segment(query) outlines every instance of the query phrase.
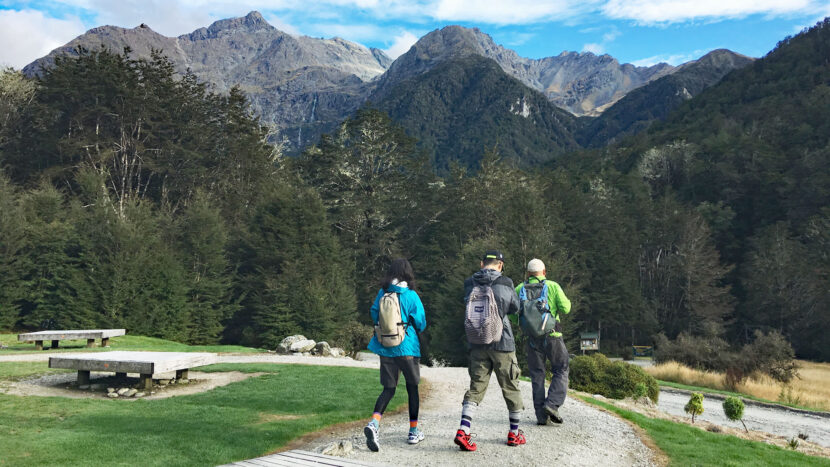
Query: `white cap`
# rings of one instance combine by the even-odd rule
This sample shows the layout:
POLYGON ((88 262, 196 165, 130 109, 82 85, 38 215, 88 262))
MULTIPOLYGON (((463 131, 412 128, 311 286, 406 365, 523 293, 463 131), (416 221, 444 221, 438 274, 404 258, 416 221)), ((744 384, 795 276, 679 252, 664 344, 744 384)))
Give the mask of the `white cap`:
POLYGON ((527 271, 530 272, 541 272, 545 270, 546 269, 544 263, 539 259, 534 258, 530 261, 529 262, 527 266, 527 271))

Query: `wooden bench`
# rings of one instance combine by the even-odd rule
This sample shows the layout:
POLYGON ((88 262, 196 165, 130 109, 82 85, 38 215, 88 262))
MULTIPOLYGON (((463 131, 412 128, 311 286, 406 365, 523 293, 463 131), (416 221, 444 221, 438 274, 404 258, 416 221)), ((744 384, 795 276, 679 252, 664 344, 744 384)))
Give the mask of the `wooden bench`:
POLYGON ((89 384, 90 371, 103 372, 114 372, 117 376, 126 377, 127 373, 140 374, 141 389, 150 390, 153 386, 153 375, 175 372, 176 380, 187 379, 190 368, 216 363, 218 357, 215 353, 161 352, 115 351, 112 352, 55 355, 49 358, 49 368, 71 369, 78 371, 77 384, 89 384))
POLYGON ((339 457, 325 455, 303 450, 292 450, 258 458, 226 464, 224 467, 234 466, 257 467, 280 466, 317 466, 365 467, 379 464, 374 464, 364 463, 339 457))
POLYGON ((34 341, 37 350, 43 350, 43 342, 51 340, 51 349, 59 348, 59 340, 79 340, 86 339, 88 348, 94 347, 95 339, 101 339, 101 347, 108 347, 109 343, 109 338, 126 335, 125 329, 99 329, 97 330, 53 330, 19 334, 18 337, 18 342, 30 342, 34 341))

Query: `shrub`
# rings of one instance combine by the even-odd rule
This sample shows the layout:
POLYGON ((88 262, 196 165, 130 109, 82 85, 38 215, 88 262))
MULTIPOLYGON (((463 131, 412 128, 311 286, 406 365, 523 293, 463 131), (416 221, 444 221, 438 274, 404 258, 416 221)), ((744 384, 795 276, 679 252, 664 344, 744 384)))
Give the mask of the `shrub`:
POLYGON ((772 331, 766 334, 756 329, 753 342, 747 345, 742 349, 741 354, 747 374, 757 370, 763 372, 779 382, 788 383, 797 375, 797 367, 794 360, 794 350, 785 337, 776 331, 772 331))
POLYGON ((725 340, 716 336, 697 336, 681 333, 674 341, 670 341, 665 335, 659 335, 655 343, 654 362, 661 363, 671 361, 679 362, 693 368, 723 371, 735 361, 736 357, 725 340))
POLYGON ((374 331, 372 326, 361 324, 357 322, 349 322, 341 327, 336 333, 333 342, 339 347, 343 348, 351 358, 356 358, 358 353, 367 347, 372 337, 374 331))
POLYGON ((734 396, 728 396, 722 404, 724 412, 727 418, 733 421, 740 421, 747 432, 749 432, 745 424, 742 420, 745 406, 743 401, 739 398, 734 396))
POLYGON ((685 412, 692 416, 692 423, 694 423, 696 415, 700 415, 704 412, 703 403, 704 396, 700 393, 692 393, 691 397, 689 401, 684 408, 685 412))
POLYGON ((656 403, 659 396, 659 386, 656 379, 646 373, 642 368, 622 362, 611 362, 602 354, 596 353, 592 355, 576 357, 571 361, 569 378, 571 387, 577 390, 598 394, 615 399, 622 399, 628 397, 638 398, 643 396, 647 396, 656 403))

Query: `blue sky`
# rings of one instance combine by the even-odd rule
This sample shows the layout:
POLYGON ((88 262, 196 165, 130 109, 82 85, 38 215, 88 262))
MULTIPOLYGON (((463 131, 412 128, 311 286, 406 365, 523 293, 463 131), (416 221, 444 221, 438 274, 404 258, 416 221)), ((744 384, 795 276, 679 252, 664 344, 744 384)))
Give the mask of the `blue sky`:
POLYGON ((712 49, 724 48, 755 57, 764 55, 781 39, 830 15, 830 0, 524 0, 493 2, 470 0, 221 0, 40 0, 34 1, 0 0, 0 64, 21 67, 93 27, 105 24, 129 27, 144 23, 168 37, 187 33, 218 19, 243 15, 252 10, 259 10, 271 24, 290 33, 322 37, 338 36, 369 46, 384 49, 394 57, 404 52, 423 34, 449 24, 477 27, 491 35, 498 43, 515 50, 522 56, 536 58, 555 55, 567 50, 609 54, 623 62, 648 65, 663 61, 676 64, 696 58, 712 49))

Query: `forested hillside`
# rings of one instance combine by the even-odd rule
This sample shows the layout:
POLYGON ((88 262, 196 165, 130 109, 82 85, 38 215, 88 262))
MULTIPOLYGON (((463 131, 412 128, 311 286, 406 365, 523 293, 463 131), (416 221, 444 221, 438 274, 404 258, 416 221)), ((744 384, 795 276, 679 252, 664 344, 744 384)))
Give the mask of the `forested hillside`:
MULTIPOLYGON (((418 112, 409 124, 445 118, 442 109, 465 104, 464 116, 513 129, 511 142, 482 138, 481 148, 460 147, 473 169, 450 163, 438 146, 425 150, 381 109, 364 108, 297 158, 283 158, 251 111, 243 93, 213 94, 190 74, 179 80, 166 58, 134 59, 104 51, 83 52, 77 59, 57 59, 56 66, 34 82, 14 72, 2 72, 0 104, 0 329, 90 326, 127 327, 131 332, 200 343, 220 341, 273 347, 284 334, 303 332, 317 339, 365 340, 369 306, 388 260, 402 255, 412 260, 430 325, 424 337, 431 356, 460 364, 464 359, 462 280, 477 269, 481 251, 495 247, 506 252, 506 274, 521 281, 527 260, 540 257, 574 303, 573 313, 563 320, 572 351, 577 332, 602 328, 603 350, 614 354, 633 344, 651 344, 660 333, 672 339, 682 334, 745 343, 756 329, 782 331, 802 357, 829 359, 830 301, 830 160, 830 25, 826 22, 779 45, 773 52, 691 99, 660 124, 616 147, 562 154, 548 166, 531 168, 514 164, 514 151, 553 140, 568 149, 568 139, 540 132, 535 139, 525 125, 544 109, 531 93, 496 102, 501 111, 488 113, 484 96, 493 86, 511 87, 516 81, 491 71, 492 61, 476 60, 447 62, 443 74, 400 90, 396 105, 418 112), (461 89, 461 101, 420 99, 419 91, 461 89)), ((464 123, 447 121, 423 132, 447 131, 442 143, 452 148, 454 132, 465 132, 464 123)))
POLYGON ((375 105, 385 111, 422 145, 439 171, 445 173, 453 161, 467 167, 475 167, 488 147, 498 147, 502 156, 526 167, 541 164, 578 147, 574 137, 576 118, 551 103, 546 97, 505 73, 494 60, 475 55, 470 55, 462 58, 444 61, 425 73, 403 81, 387 91, 375 105))

